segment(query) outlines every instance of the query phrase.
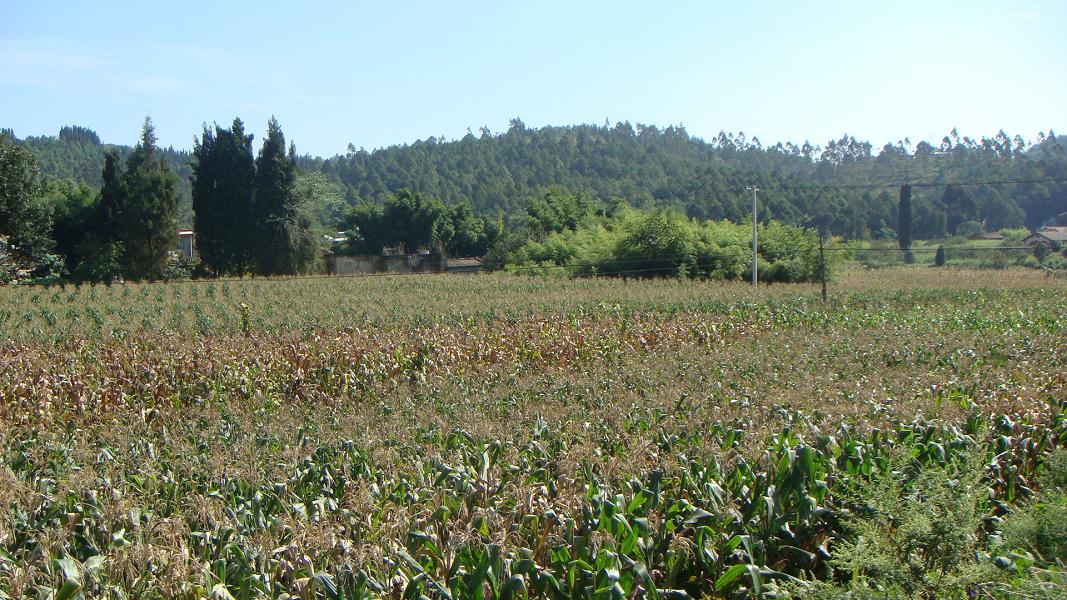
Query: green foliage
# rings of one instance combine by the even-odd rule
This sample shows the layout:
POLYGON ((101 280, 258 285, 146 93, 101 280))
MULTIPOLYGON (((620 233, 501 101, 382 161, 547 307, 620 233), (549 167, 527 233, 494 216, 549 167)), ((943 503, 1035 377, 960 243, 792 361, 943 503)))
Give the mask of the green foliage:
POLYGON ((178 201, 176 176, 158 154, 153 126, 150 119, 146 118, 142 132, 141 141, 130 156, 124 169, 119 168, 115 153, 108 153, 103 176, 104 185, 101 191, 99 234, 100 242, 113 248, 115 244, 122 244, 122 274, 133 279, 152 279, 160 277, 169 252, 177 246, 177 229, 176 214, 178 201))
MULTIPOLYGON (((602 274, 641 277, 674 276, 725 279, 747 278, 751 276, 751 225, 710 221, 702 223, 690 220, 678 212, 664 209, 645 211, 620 206, 610 216, 584 217, 584 224, 574 229, 567 228, 545 235, 537 220, 502 241, 503 245, 518 239, 526 242, 497 250, 504 267, 519 273, 535 273, 560 267, 563 272, 584 275, 602 274)), ((818 237, 813 230, 772 222, 761 226, 759 255, 762 280, 770 282, 816 281, 819 277, 818 237)), ((828 261, 830 269, 839 258, 830 255, 828 261)))
MULTIPOLYGON (((773 219, 800 226, 810 214, 826 216, 829 233, 851 239, 885 238, 887 230, 897 228, 896 204, 888 190, 860 190, 860 186, 883 184, 894 187, 903 180, 945 184, 915 198, 912 240, 941 238, 965 220, 981 220, 992 230, 1023 225, 1034 230, 1060 215, 1067 200, 1067 185, 1061 181, 1003 185, 949 185, 955 182, 1067 179, 1067 164, 1058 139, 1051 135, 1030 146, 1001 132, 989 139, 946 137, 939 149, 924 141, 912 149, 903 144, 887 145, 874 154, 870 145, 847 135, 822 145, 782 143, 764 146, 758 140, 722 133, 707 141, 692 137, 682 128, 619 124, 612 126, 545 127, 538 129, 515 126, 497 136, 487 131, 450 142, 435 138, 369 152, 353 148, 346 155, 324 158, 296 157, 301 169, 322 174, 341 186, 349 203, 378 202, 401 189, 448 203, 468 203, 476 215, 506 215, 516 220, 524 213, 524 198, 536 197, 552 186, 581 191, 594 202, 625 198, 638 207, 677 206, 692 218, 742 220, 747 214, 744 187, 756 183, 761 187, 762 221, 773 219)), ((102 145, 93 131, 65 127, 60 137, 30 137, 19 142, 40 155, 44 176, 82 181, 98 187, 107 150, 113 150, 126 159, 131 147, 102 145)), ((190 153, 165 149, 160 155, 180 177, 179 224, 191 227, 190 153)))
POLYGON ((101 145, 101 140, 95 131, 81 126, 65 126, 60 129, 59 136, 59 140, 71 144, 86 144, 98 146, 101 145))
POLYGON ((906 252, 911 247, 912 211, 911 197, 912 193, 912 189, 910 185, 905 184, 900 189, 899 196, 897 220, 897 239, 901 249, 906 252))
POLYGON ((831 563, 843 576, 852 595, 864 596, 864 592, 902 598, 935 598, 966 597, 968 590, 988 580, 990 566, 978 563, 979 552, 983 547, 980 533, 989 514, 987 491, 982 482, 982 462, 964 453, 943 465, 936 463, 917 465, 909 453, 897 451, 868 479, 856 479, 845 496, 851 508, 848 538, 836 548, 831 563))
POLYGON ((469 206, 463 203, 446 205, 437 200, 425 198, 404 188, 394 195, 389 196, 382 205, 362 203, 350 210, 345 218, 344 227, 349 233, 348 252, 356 254, 379 254, 384 247, 404 246, 408 251, 444 249, 451 256, 479 256, 484 254, 499 235, 500 228, 490 220, 475 216, 469 206))
MULTIPOLYGON (((49 179, 70 180, 99 189, 103 183, 101 176, 108 152, 114 152, 120 161, 127 160, 134 150, 132 146, 108 144, 103 144, 94 130, 78 126, 64 126, 57 136, 30 136, 18 142, 34 152, 40 158, 42 175, 49 179)), ((178 221, 182 227, 192 227, 191 193, 190 178, 191 172, 189 152, 170 148, 158 148, 160 157, 178 177, 177 182, 179 196, 178 221)))
POLYGON ((317 172, 298 171, 296 179, 296 195, 300 198, 300 202, 306 204, 314 216, 315 222, 315 229, 317 233, 333 235, 338 231, 338 226, 343 223, 349 206, 344 196, 344 191, 336 182, 317 172))
POLYGON ((65 269, 69 274, 75 271, 78 263, 85 257, 76 251, 79 245, 97 224, 97 219, 100 209, 100 191, 84 183, 67 180, 48 180, 45 186, 44 199, 51 207, 53 215, 52 237, 55 241, 55 252, 65 258, 65 269))
POLYGON ((255 173, 252 196, 257 225, 252 246, 258 273, 265 275, 295 274, 307 271, 316 261, 320 246, 314 229, 315 217, 306 199, 296 192, 296 161, 295 146, 286 147, 284 135, 276 119, 272 117, 268 122, 268 133, 255 162, 255 173))
POLYGON ((10 277, 17 269, 34 270, 46 259, 54 244, 51 238, 52 213, 50 205, 44 201, 38 160, 29 150, 9 140, 4 136, 0 136, 0 233, 5 239, 5 252, 10 277))
POLYGON ((254 268, 253 250, 259 233, 255 226, 259 214, 253 202, 253 185, 255 174, 251 135, 246 135, 241 120, 236 118, 228 130, 216 125, 213 133, 206 125, 200 140, 195 141, 193 156, 195 163, 193 167, 192 202, 197 251, 206 268, 211 272, 224 275, 240 275, 254 268))
MULTIPOLYGON (((1002 544, 1006 550, 1024 553, 1043 568, 1056 568, 1067 571, 1067 450, 1058 450, 1044 462, 1044 469, 1037 479, 1038 497, 1032 501, 1025 503, 1009 514, 1002 527, 1002 544)), ((1064 589, 1067 590, 1067 579, 1064 579, 1064 589)))
POLYGON ((529 227, 535 231, 544 234, 558 233, 567 230, 576 230, 590 217, 593 211, 593 204, 583 193, 571 194, 558 187, 553 187, 542 196, 529 198, 525 206, 529 227))
POLYGON ((123 272, 125 251, 123 245, 119 242, 102 242, 92 237, 88 237, 76 246, 74 252, 75 256, 81 257, 71 274, 76 281, 105 282, 110 282, 117 278, 123 272))
POLYGON ((974 220, 960 222, 955 229, 956 235, 963 237, 968 237, 980 234, 984 232, 984 227, 982 223, 974 220))
MULTIPOLYGON (((1002 134, 988 140, 949 139, 938 157, 926 142, 913 149, 900 144, 886 146, 873 156, 870 145, 845 136, 824 146, 781 144, 766 147, 741 135, 721 134, 707 142, 692 137, 681 127, 658 128, 620 123, 612 127, 589 126, 532 128, 514 127, 501 134, 469 135, 453 143, 435 139, 368 152, 360 150, 317 163, 322 172, 337 179, 363 201, 377 200, 403 187, 428 197, 469 202, 477 214, 494 214, 500 210, 516 219, 524 207, 521 199, 538 196, 551 185, 582 192, 594 202, 624 197, 640 208, 657 204, 679 207, 693 218, 741 220, 748 214, 743 189, 754 182, 761 187, 762 220, 774 219, 799 226, 810 214, 827 216, 829 233, 850 238, 885 237, 885 229, 897 227, 896 204, 888 193, 839 187, 910 181, 950 183, 964 181, 1062 179, 1067 168, 1063 155, 1041 151, 1045 143, 1028 151, 1002 134)), ((1067 198, 1067 184, 1051 182, 1038 185, 952 186, 951 192, 935 187, 927 193, 924 210, 941 217, 932 222, 920 218, 919 197, 916 193, 913 239, 940 237, 963 220, 983 220, 992 228, 1025 224, 1033 229, 1060 212, 1067 198)))

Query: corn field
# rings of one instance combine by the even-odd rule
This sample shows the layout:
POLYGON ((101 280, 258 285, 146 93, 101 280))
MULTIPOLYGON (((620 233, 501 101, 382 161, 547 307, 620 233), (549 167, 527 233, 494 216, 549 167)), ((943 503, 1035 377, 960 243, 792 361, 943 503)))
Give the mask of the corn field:
POLYGON ((699 281, 535 278, 502 275, 381 277, 0 288, 0 598, 666 598, 819 597, 865 590, 878 597, 1056 597, 1067 590, 1062 559, 1005 541, 1014 515, 1048 499, 1050 465, 1067 444, 1067 279, 1029 270, 981 271, 905 268, 843 273, 824 305, 816 285, 784 284, 761 288, 699 281), (932 525, 885 553, 911 570, 898 585, 889 566, 863 559, 868 528, 886 519, 890 539, 915 519, 896 519, 888 506, 924 508, 932 525), (950 563, 953 548, 973 548, 950 563))

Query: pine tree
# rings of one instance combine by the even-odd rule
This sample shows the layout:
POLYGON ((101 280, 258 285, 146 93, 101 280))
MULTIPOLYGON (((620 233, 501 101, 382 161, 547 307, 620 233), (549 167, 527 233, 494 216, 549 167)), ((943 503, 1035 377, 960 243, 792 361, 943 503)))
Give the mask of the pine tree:
POLYGON ((230 129, 222 129, 216 125, 214 133, 206 126, 201 140, 195 143, 192 188, 192 199, 198 252, 203 263, 217 274, 242 274, 253 267, 254 259, 252 252, 256 236, 255 228, 256 214, 252 200, 255 169, 252 148, 252 135, 245 135, 243 123, 235 118, 230 129))
POLYGON ((161 277, 168 253, 177 247, 177 179, 156 148, 156 139, 150 118, 145 118, 141 139, 128 159, 126 169, 121 178, 121 187, 117 194, 119 199, 114 230, 124 247, 123 266, 127 276, 136 279, 161 277))

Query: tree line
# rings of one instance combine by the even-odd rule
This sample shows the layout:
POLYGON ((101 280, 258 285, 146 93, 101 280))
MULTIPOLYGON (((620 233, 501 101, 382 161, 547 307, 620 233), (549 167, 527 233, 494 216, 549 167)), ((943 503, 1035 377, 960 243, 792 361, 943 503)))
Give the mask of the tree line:
MULTIPOLYGON (((118 277, 140 280, 190 275, 194 266, 204 275, 287 274, 303 272, 312 267, 319 252, 318 219, 309 202, 316 181, 298 182, 295 146, 287 146, 283 132, 274 117, 268 123, 268 133, 257 155, 253 158, 252 139, 237 118, 229 129, 206 127, 194 146, 189 174, 200 261, 185 265, 176 254, 178 230, 179 178, 158 147, 152 121, 146 117, 139 142, 125 158, 115 149, 105 150, 98 189, 82 182, 42 178, 38 157, 25 145, 19 144, 5 133, 0 138, 0 281, 24 276, 44 279, 68 277, 77 280, 108 281, 118 277)), ((90 131, 71 128, 63 133, 96 145, 99 140, 90 131)))
POLYGON ((505 133, 480 132, 452 142, 436 138, 370 152, 354 149, 326 160, 298 155, 273 118, 258 155, 239 118, 229 127, 205 127, 190 153, 158 148, 149 121, 136 147, 108 146, 85 127, 63 127, 58 137, 15 138, 10 129, 2 133, 5 196, 0 226, 9 273, 17 261, 39 277, 62 275, 76 279, 149 278, 186 274, 195 267, 166 260, 178 226, 196 229, 200 275, 282 274, 312 270, 328 238, 343 230, 347 241, 331 249, 343 253, 378 253, 383 246, 438 249, 455 256, 492 255, 494 264, 521 264, 525 259, 513 250, 558 230, 562 222, 570 232, 591 206, 602 215, 623 203, 633 212, 670 214, 699 222, 748 219, 752 204, 743 188, 754 183, 761 188, 758 220, 803 227, 817 221, 825 233, 849 239, 895 239, 906 248, 912 241, 1024 226, 1031 228, 1067 219, 1067 163, 1062 142, 1051 131, 1032 143, 1002 133, 977 140, 951 132, 938 145, 904 140, 874 152, 871 144, 846 136, 820 147, 809 143, 763 146, 758 139, 722 133, 706 143, 679 127, 617 125, 529 128, 516 118, 505 133), (902 204, 899 183, 918 182, 902 204))
MULTIPOLYGON (((366 204, 381 206, 400 189, 450 205, 467 203, 474 214, 494 220, 522 217, 525 201, 555 185, 608 203, 622 198, 635 207, 672 207, 695 219, 743 219, 751 209, 743 189, 752 183, 760 186, 760 219, 802 224, 813 216, 824 218, 831 233, 851 239, 891 238, 898 228, 897 189, 904 183, 935 184, 915 189, 913 201, 915 239, 932 239, 973 231, 976 224, 986 230, 1020 227, 1037 229, 1067 210, 1067 163, 1063 141, 1050 130, 1032 142, 1001 132, 977 140, 952 130, 938 142, 901 140, 878 148, 847 135, 820 145, 807 142, 764 145, 758 138, 722 133, 706 141, 692 136, 681 126, 660 127, 627 123, 531 128, 514 118, 506 131, 497 134, 485 128, 452 142, 437 137, 369 152, 351 145, 347 152, 326 158, 295 156, 302 177, 318 177, 317 187, 325 187, 348 208, 366 204), (987 185, 954 185, 990 181, 987 185)), ((105 153, 114 148, 124 159, 133 149, 99 144, 99 137, 85 128, 67 127, 57 137, 31 137, 18 141, 39 155, 43 174, 51 178, 72 178, 99 187, 105 153)), ((187 152, 163 149, 163 158, 179 176, 179 225, 192 227, 192 156, 187 152)))

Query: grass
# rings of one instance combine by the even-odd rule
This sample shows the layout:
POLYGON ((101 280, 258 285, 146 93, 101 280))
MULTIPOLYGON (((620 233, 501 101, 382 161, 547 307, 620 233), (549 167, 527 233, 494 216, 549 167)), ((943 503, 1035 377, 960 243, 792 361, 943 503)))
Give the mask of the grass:
POLYGON ((980 530, 961 532, 980 549, 1014 568, 981 572, 1007 580, 1058 568, 1039 556, 1029 564, 987 541, 998 535, 998 521, 1039 500, 1044 458, 1067 443, 1064 332, 1067 322, 1067 280, 1031 270, 982 271, 918 268, 844 272, 824 306, 814 285, 776 285, 755 291, 742 284, 642 280, 421 276, 0 289, 0 597, 119 597, 522 597, 732 596, 811 593, 815 581, 846 589, 850 581, 835 553, 855 548, 856 489, 915 490, 910 481, 944 481, 921 473, 959 461, 980 462, 980 530), (893 486, 863 485, 902 459, 907 469, 893 486))

